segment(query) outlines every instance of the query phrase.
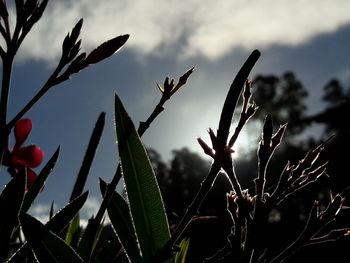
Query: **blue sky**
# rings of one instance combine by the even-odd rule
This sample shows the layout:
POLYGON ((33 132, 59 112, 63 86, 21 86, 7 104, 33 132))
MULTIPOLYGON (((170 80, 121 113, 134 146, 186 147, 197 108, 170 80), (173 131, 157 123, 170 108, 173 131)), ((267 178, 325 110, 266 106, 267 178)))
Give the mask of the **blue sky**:
MULTIPOLYGON (((33 122, 33 130, 27 142, 40 146, 45 152, 46 162, 60 144, 61 150, 59 161, 43 192, 38 200, 36 214, 41 215, 53 199, 59 209, 67 202, 93 127, 100 112, 105 111, 107 115, 106 124, 101 143, 87 185, 91 197, 85 213, 92 213, 99 201, 98 176, 110 181, 116 167, 117 149, 113 118, 113 99, 115 91, 119 94, 135 123, 146 118, 157 102, 160 95, 155 83, 163 83, 165 76, 177 78, 191 66, 197 67, 187 86, 178 92, 166 105, 166 109, 144 136, 145 144, 158 150, 167 161, 171 156, 171 150, 187 146, 200 153, 195 137, 204 136, 208 127, 216 127, 223 100, 234 75, 251 51, 256 48, 262 52, 262 56, 252 73, 252 78, 257 74, 279 74, 292 69, 310 92, 309 105, 311 114, 324 108, 321 102, 322 88, 331 78, 336 77, 349 87, 350 80, 350 51, 348 47, 350 40, 350 2, 346 0, 329 1, 325 0, 275 1, 270 0, 228 1, 191 0, 186 2, 153 0, 123 1, 102 1, 50 1, 45 14, 25 41, 16 60, 10 97, 9 119, 30 99, 46 80, 60 55, 62 40, 80 18, 84 18, 82 33, 83 51, 89 51, 102 42, 121 34, 130 34, 130 38, 123 49, 112 57, 83 71, 67 82, 53 88, 27 115, 33 122)), ((1 186, 10 179, 2 168, 0 179, 1 186)))

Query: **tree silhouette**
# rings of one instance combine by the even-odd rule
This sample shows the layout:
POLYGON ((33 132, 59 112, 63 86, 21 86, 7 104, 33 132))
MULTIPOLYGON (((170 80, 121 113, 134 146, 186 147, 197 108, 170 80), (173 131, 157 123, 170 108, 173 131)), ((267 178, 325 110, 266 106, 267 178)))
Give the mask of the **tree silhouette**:
MULTIPOLYGON (((303 85, 300 80, 298 80, 293 72, 286 72, 280 77, 273 75, 266 75, 268 76, 258 75, 253 81, 253 86, 254 90, 253 95, 253 99, 259 107, 259 111, 255 114, 254 118, 262 120, 267 113, 274 112, 274 119, 276 122, 281 124, 298 120, 305 116, 307 108, 305 101, 308 95, 306 88, 303 85)), ((301 133, 304 127, 299 125, 287 130, 289 134, 293 135, 301 133)))

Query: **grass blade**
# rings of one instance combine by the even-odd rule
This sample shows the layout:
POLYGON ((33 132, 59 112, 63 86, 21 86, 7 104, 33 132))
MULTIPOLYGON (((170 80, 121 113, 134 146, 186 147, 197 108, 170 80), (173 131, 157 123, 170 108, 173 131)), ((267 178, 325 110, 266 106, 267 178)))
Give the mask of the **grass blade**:
POLYGON ((119 154, 121 159, 121 165, 129 201, 130 209, 139 243, 142 253, 143 260, 147 262, 156 254, 158 250, 162 249, 170 238, 170 234, 168 224, 162 199, 160 192, 149 158, 136 130, 122 103, 117 95, 115 97, 115 113, 116 129, 118 141, 119 154))

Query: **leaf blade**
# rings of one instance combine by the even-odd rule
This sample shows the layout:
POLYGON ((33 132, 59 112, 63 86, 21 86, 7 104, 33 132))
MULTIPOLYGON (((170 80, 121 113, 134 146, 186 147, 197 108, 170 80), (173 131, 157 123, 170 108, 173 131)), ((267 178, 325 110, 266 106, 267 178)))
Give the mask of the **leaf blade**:
POLYGON ((121 164, 126 188, 130 205, 130 209, 141 250, 143 259, 145 261, 151 260, 155 253, 164 247, 170 238, 170 232, 160 191, 149 159, 145 149, 130 118, 127 113, 119 97, 115 94, 115 113, 116 129, 118 141, 119 154, 121 159, 121 164))
MULTIPOLYGON (((65 228, 78 212, 86 201, 88 196, 88 192, 85 192, 80 196, 73 200, 60 210, 46 223, 46 227, 54 233, 58 235, 61 231, 61 230, 65 228)), ((15 252, 9 260, 8 263, 24 262, 26 257, 31 251, 28 243, 26 243, 15 252)))
POLYGON ((53 170, 58 158, 60 150, 59 146, 53 155, 41 171, 36 179, 33 184, 25 195, 22 207, 22 211, 23 211, 27 212, 37 196, 40 192, 43 187, 45 182, 52 171, 53 170))
POLYGON ((34 252, 36 258, 39 263, 43 262, 52 262, 63 263, 67 262, 76 263, 81 263, 83 262, 79 255, 60 238, 47 229, 43 224, 33 217, 23 212, 20 217, 21 227, 22 225, 23 232, 28 242, 31 246, 34 252))
POLYGON ((7 257, 7 253, 12 233, 14 229, 18 223, 18 215, 23 201, 25 189, 26 182, 26 178, 25 169, 21 169, 17 175, 10 181, 0 195, 0 211, 2 212, 0 218, 0 261, 2 261, 7 257))
MULTIPOLYGON (((124 248, 127 255, 130 259, 131 262, 142 262, 142 260, 138 245, 134 227, 132 221, 128 204, 127 203, 122 196, 120 196, 117 192, 113 192, 112 199, 107 209, 108 214, 113 227, 117 234, 119 240, 124 248)), ((104 196, 107 189, 107 183, 100 178, 100 187, 102 195, 104 196)))
POLYGON ((254 50, 251 54, 247 59, 237 74, 232 83, 229 90, 224 103, 220 118, 218 131, 217 132, 217 139, 218 147, 223 149, 226 145, 233 116, 234 111, 236 107, 237 102, 242 91, 244 84, 248 77, 250 72, 260 56, 260 52, 258 50, 254 50))

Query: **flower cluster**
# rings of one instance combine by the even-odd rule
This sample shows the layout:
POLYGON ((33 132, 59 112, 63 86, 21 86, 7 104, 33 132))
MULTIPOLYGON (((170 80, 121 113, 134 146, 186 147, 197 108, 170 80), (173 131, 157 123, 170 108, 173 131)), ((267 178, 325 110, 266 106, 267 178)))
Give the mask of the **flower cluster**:
POLYGON ((4 162, 3 164, 9 167, 8 170, 11 176, 16 176, 19 171, 23 168, 27 168, 27 190, 31 187, 35 180, 38 175, 30 168, 34 168, 40 165, 44 157, 44 153, 39 147, 35 145, 23 146, 23 145, 30 133, 32 128, 32 123, 30 119, 20 119, 16 124, 14 128, 15 142, 15 146, 11 149, 6 149, 4 156, 4 162))

